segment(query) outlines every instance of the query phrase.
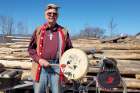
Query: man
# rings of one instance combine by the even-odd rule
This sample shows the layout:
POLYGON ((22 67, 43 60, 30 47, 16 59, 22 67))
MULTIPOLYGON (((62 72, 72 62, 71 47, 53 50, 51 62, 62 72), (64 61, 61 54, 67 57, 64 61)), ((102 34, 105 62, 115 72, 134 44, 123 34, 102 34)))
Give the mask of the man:
MULTIPOLYGON (((33 60, 37 63, 37 70, 34 77, 32 78, 35 78, 34 83, 34 92, 37 93, 48 93, 48 86, 49 84, 52 92, 53 93, 61 93, 60 90, 60 79, 59 75, 60 70, 59 66, 53 65, 51 64, 59 64, 59 60, 61 56, 64 52, 65 51, 71 48, 72 48, 71 40, 70 40, 68 32, 61 26, 56 23, 58 16, 58 11, 59 7, 57 5, 53 4, 49 4, 45 10, 45 17, 47 21, 46 23, 41 26, 36 28, 33 35, 30 43, 28 49, 29 54, 33 60)), ((35 67, 33 64, 33 68, 35 68, 35 67)))

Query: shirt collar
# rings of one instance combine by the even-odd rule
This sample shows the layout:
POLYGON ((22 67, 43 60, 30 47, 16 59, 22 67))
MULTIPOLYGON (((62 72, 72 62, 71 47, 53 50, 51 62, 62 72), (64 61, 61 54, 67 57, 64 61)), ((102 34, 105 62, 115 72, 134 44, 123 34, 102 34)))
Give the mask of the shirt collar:
POLYGON ((51 30, 53 32, 57 31, 58 26, 57 22, 53 27, 49 28, 49 26, 46 30, 46 31, 51 30))

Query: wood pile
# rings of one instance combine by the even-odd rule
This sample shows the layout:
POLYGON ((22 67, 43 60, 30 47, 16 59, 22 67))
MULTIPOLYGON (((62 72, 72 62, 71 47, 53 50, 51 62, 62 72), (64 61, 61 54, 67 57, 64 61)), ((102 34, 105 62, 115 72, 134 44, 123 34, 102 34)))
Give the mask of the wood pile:
POLYGON ((11 87, 12 87, 19 83, 19 81, 24 80, 22 79, 26 80, 28 79, 30 75, 27 73, 32 71, 30 71, 31 65, 31 64, 29 56, 27 52, 27 47, 29 43, 30 39, 29 37, 19 37, 9 36, 11 37, 7 37, 10 42, 3 42, 1 43, 0 41, 0 72, 1 70, 0 75, 0 90, 1 90, 0 92, 4 93, 6 92, 2 92, 10 88, 11 87), (25 63, 27 62, 28 64, 25 63))
POLYGON ((93 57, 89 59, 89 62, 91 67, 89 67, 88 75, 94 75, 98 73, 99 71, 99 67, 97 67, 98 62, 99 64, 100 58, 108 57, 109 58, 114 58, 116 59, 118 64, 117 65, 121 73, 121 74, 125 81, 128 88, 135 88, 132 90, 136 89, 140 89, 139 84, 140 86, 140 39, 133 37, 127 37, 127 38, 119 40, 118 38, 118 42, 103 42, 97 39, 78 39, 73 41, 73 45, 78 48, 90 50, 94 50, 101 51, 93 54, 91 52, 90 56, 93 57), (81 42, 78 42, 79 41, 81 42))
MULTIPOLYGON (((124 39, 120 39, 116 40, 118 41, 117 43, 107 42, 101 43, 103 42, 96 38, 81 38, 74 40, 72 40, 73 45, 75 48, 79 48, 83 50, 88 54, 89 61, 90 67, 89 65, 89 70, 87 76, 89 75, 90 76, 95 75, 98 73, 99 69, 99 67, 97 66, 100 61, 100 58, 107 57, 116 59, 118 63, 118 67, 121 73, 121 74, 125 81, 128 88, 134 90, 139 90, 140 92, 140 39, 133 37, 128 37, 124 39)), ((22 74, 21 79, 24 80, 29 79, 31 75, 31 71, 30 70, 32 65, 31 63, 31 59, 28 54, 27 52, 27 48, 30 40, 30 37, 10 37, 12 42, 8 43, 0 43, 0 64, 4 66, 0 69, 4 68, 5 70, 9 70, 22 71, 22 74)), ((15 71, 10 73, 14 73, 15 75, 15 71)))

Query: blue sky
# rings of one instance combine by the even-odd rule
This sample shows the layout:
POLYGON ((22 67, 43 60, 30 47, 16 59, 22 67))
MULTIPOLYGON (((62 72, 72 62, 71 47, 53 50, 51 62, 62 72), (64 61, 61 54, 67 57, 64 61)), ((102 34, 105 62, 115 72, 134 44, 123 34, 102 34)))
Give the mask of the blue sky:
POLYGON ((71 35, 72 34, 73 35, 77 33, 82 29, 87 26, 98 27, 105 29, 106 29, 106 33, 109 33, 108 28, 109 23, 112 18, 114 19, 114 23, 118 25, 114 31, 114 32, 119 34, 120 33, 124 33, 128 34, 133 35, 139 32, 140 32, 140 0, 0 0, 0 15, 9 16, 13 17, 14 21, 16 22, 21 21, 27 25, 29 29, 29 33, 32 33, 36 26, 38 26, 42 24, 46 21, 44 17, 44 10, 45 6, 49 3, 55 3, 61 6, 60 11, 60 13, 58 21, 59 24, 64 26, 68 28, 71 35))

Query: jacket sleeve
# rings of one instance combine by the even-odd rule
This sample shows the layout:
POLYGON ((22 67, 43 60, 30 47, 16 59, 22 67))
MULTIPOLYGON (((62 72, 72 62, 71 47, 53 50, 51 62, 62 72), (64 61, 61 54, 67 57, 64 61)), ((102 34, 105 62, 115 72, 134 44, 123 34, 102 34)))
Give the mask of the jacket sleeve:
POLYGON ((73 48, 73 46, 68 32, 67 31, 67 35, 66 42, 65 51, 71 48, 73 48))
POLYGON ((30 57, 36 62, 38 62, 40 58, 37 53, 36 47, 37 49, 37 45, 36 40, 37 42, 36 31, 38 30, 35 30, 33 34, 30 42, 28 48, 28 52, 30 57))

